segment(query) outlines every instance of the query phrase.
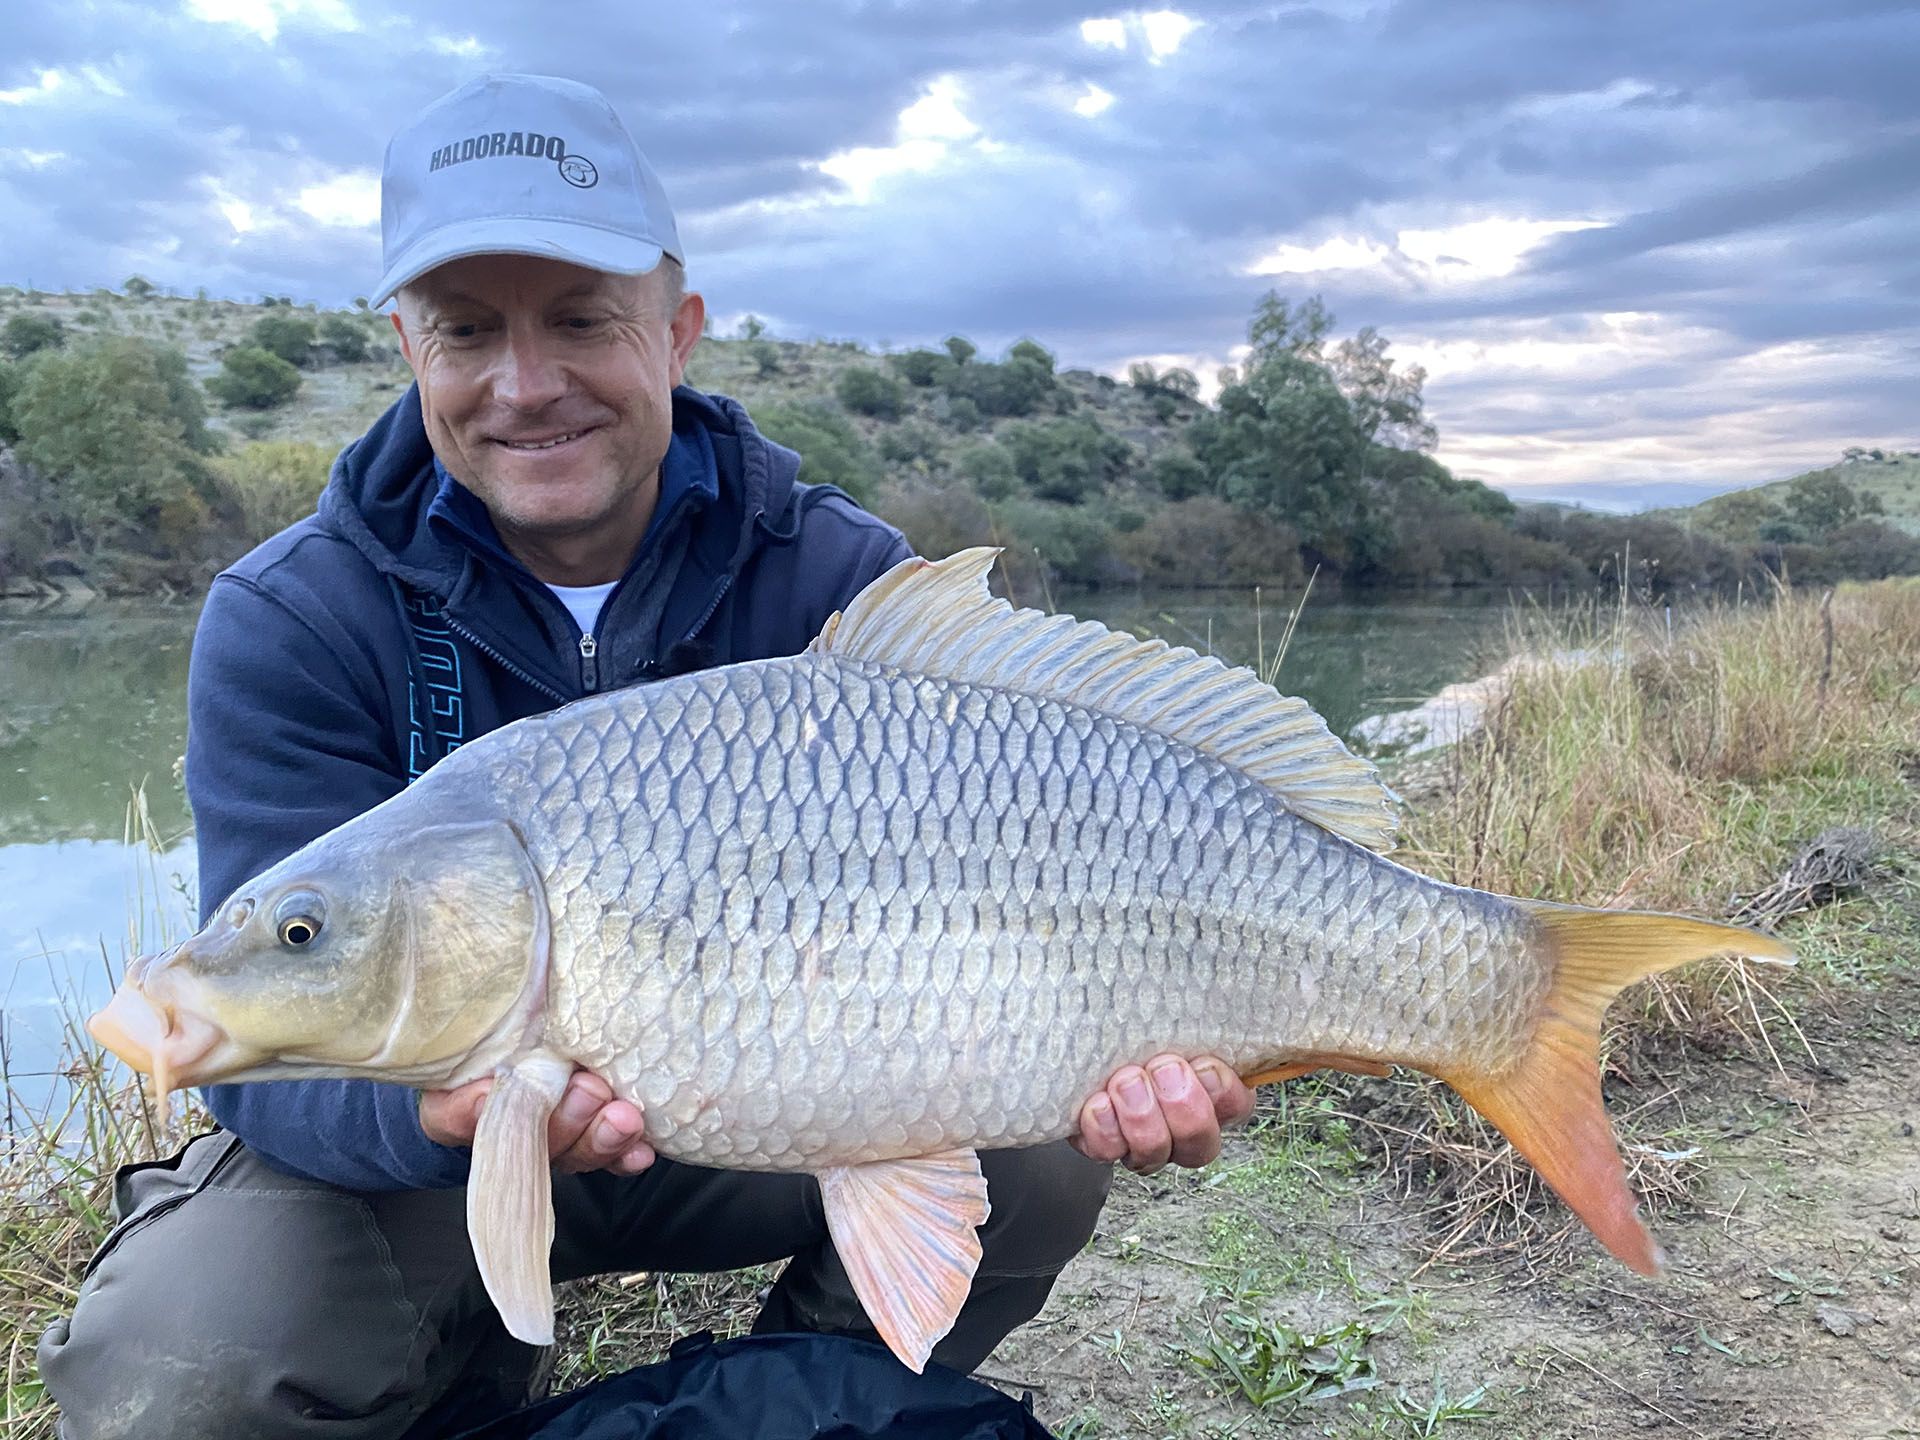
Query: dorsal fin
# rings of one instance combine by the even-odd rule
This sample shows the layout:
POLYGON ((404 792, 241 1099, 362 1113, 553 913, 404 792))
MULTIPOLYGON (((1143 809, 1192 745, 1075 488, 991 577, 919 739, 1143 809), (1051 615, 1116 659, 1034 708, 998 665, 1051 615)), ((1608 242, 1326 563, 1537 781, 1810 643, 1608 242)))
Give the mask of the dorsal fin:
POLYGON ((1389 849, 1397 826, 1390 793, 1371 764, 1351 753, 1302 699, 1281 696, 1252 673, 1190 650, 1111 631, 1099 623, 1015 608, 990 594, 986 580, 999 550, 976 546, 934 563, 917 557, 901 562, 870 584, 826 624, 808 651, 879 663, 946 679, 1015 691, 1091 709, 1190 746, 1270 787, 1294 813, 1358 844, 1389 849))

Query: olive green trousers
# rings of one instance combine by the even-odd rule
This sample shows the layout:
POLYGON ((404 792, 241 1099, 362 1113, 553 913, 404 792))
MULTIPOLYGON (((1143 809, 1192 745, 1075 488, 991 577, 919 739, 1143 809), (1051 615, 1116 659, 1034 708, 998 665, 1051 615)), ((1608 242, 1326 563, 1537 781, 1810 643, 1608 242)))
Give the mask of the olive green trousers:
MULTIPOLYGON (((466 1233, 463 1190, 361 1194, 279 1174, 228 1133, 200 1137, 171 1159, 122 1171, 116 1181, 115 1226, 91 1266, 72 1314, 50 1327, 39 1346, 40 1375, 60 1408, 66 1440, 227 1436, 362 1439, 448 1435, 525 1401, 542 1352, 507 1337, 480 1281, 466 1233)), ((873 1333, 829 1241, 817 1188, 811 1177, 716 1171, 661 1160, 642 1176, 555 1175, 555 1279, 640 1270, 712 1273, 792 1257, 765 1301, 755 1329, 873 1333)), ((983 1260, 967 1304, 933 1359, 964 1371, 978 1365, 1007 1333, 1039 1311, 1062 1267, 1090 1238, 1111 1174, 1063 1144, 982 1155, 993 1213, 982 1230, 983 1260)))

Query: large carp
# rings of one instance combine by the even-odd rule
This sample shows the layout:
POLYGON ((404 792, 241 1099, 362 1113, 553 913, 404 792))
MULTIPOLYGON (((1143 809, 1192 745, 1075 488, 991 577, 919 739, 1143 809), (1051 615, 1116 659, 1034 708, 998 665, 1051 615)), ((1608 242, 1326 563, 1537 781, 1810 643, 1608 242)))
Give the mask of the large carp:
POLYGON ((801 656, 738 664, 589 699, 503 728, 459 749, 401 794, 311 843, 238 890, 188 942, 134 965, 92 1031, 166 1089, 219 1081, 358 1075, 438 1088, 495 1075, 473 1145, 468 1220, 486 1286, 514 1335, 551 1339, 549 1113, 577 1064, 641 1107, 658 1153, 701 1165, 815 1173, 834 1241, 871 1320, 901 1358, 918 1369, 967 1296, 988 1204, 975 1150, 1038 1144, 1072 1134, 1080 1104, 1119 1067, 1165 1051, 1222 1056, 1255 1084, 1330 1065, 1374 1074, 1401 1063, 1442 1077, 1502 1130, 1614 1253, 1640 1271, 1657 1269, 1602 1108, 1595 1050, 1603 1008, 1631 980, 1722 951, 1785 959, 1777 939, 1704 921, 1528 902, 1437 882, 1380 857, 1395 828, 1389 792, 1308 707, 1213 659, 993 599, 990 549, 935 562, 907 560, 865 589, 801 656))

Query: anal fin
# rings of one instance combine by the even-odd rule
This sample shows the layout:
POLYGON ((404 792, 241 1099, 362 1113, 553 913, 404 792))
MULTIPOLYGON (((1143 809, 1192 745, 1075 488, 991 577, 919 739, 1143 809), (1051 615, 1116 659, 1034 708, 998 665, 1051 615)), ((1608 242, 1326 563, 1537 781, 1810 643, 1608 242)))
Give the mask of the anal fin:
POLYGON ((552 1344, 554 1333, 554 1305, 549 1258, 555 1229, 547 1122, 564 1091, 573 1066, 544 1050, 521 1058, 499 1073, 479 1115, 472 1151, 472 1168, 466 1192, 469 1234, 483 1282, 511 1335, 531 1345, 552 1344))
POLYGON ((922 1371, 935 1344, 950 1330, 969 1293, 982 1253, 977 1229, 989 1215, 986 1185, 975 1152, 967 1150, 825 1170, 818 1175, 831 1238, 870 1321, 899 1359, 917 1373, 922 1371))
POLYGON ((1381 1078, 1390 1075, 1391 1067, 1386 1063, 1372 1059, 1327 1053, 1307 1053, 1287 1062, 1259 1070, 1241 1077, 1246 1084, 1251 1087, 1294 1079, 1322 1069, 1329 1069, 1351 1074, 1381 1078))

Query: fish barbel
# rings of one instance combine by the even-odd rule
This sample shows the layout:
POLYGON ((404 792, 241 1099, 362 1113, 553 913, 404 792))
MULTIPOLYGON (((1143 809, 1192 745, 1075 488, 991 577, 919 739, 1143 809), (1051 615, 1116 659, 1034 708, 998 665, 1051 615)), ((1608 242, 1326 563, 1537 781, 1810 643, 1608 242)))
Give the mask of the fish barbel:
POLYGON ((1600 1097, 1596 1047, 1604 1007, 1630 981, 1717 952, 1788 959, 1778 939, 1708 921, 1517 900, 1427 879, 1377 854, 1394 835, 1390 793, 1307 706, 1216 660, 993 599, 986 549, 899 565, 865 589, 801 656, 727 666, 604 695, 507 726, 462 747, 401 794, 321 837, 235 892, 194 938, 134 966, 92 1033, 161 1084, 349 1075, 441 1088, 495 1075, 474 1142, 468 1220, 488 1290, 515 1335, 550 1341, 552 1212, 545 1123, 574 1066, 588 1067, 641 1109, 658 1153, 701 1165, 817 1174, 833 1240, 877 1331, 918 1369, 967 1296, 988 1204, 975 1150, 1040 1144, 1073 1133, 1080 1104, 1118 1068, 1165 1051, 1222 1057, 1254 1084, 1329 1066, 1375 1074, 1405 1064, 1441 1077, 1498 1126, 1616 1256, 1651 1273, 1659 1253, 1637 1216, 1600 1097))

